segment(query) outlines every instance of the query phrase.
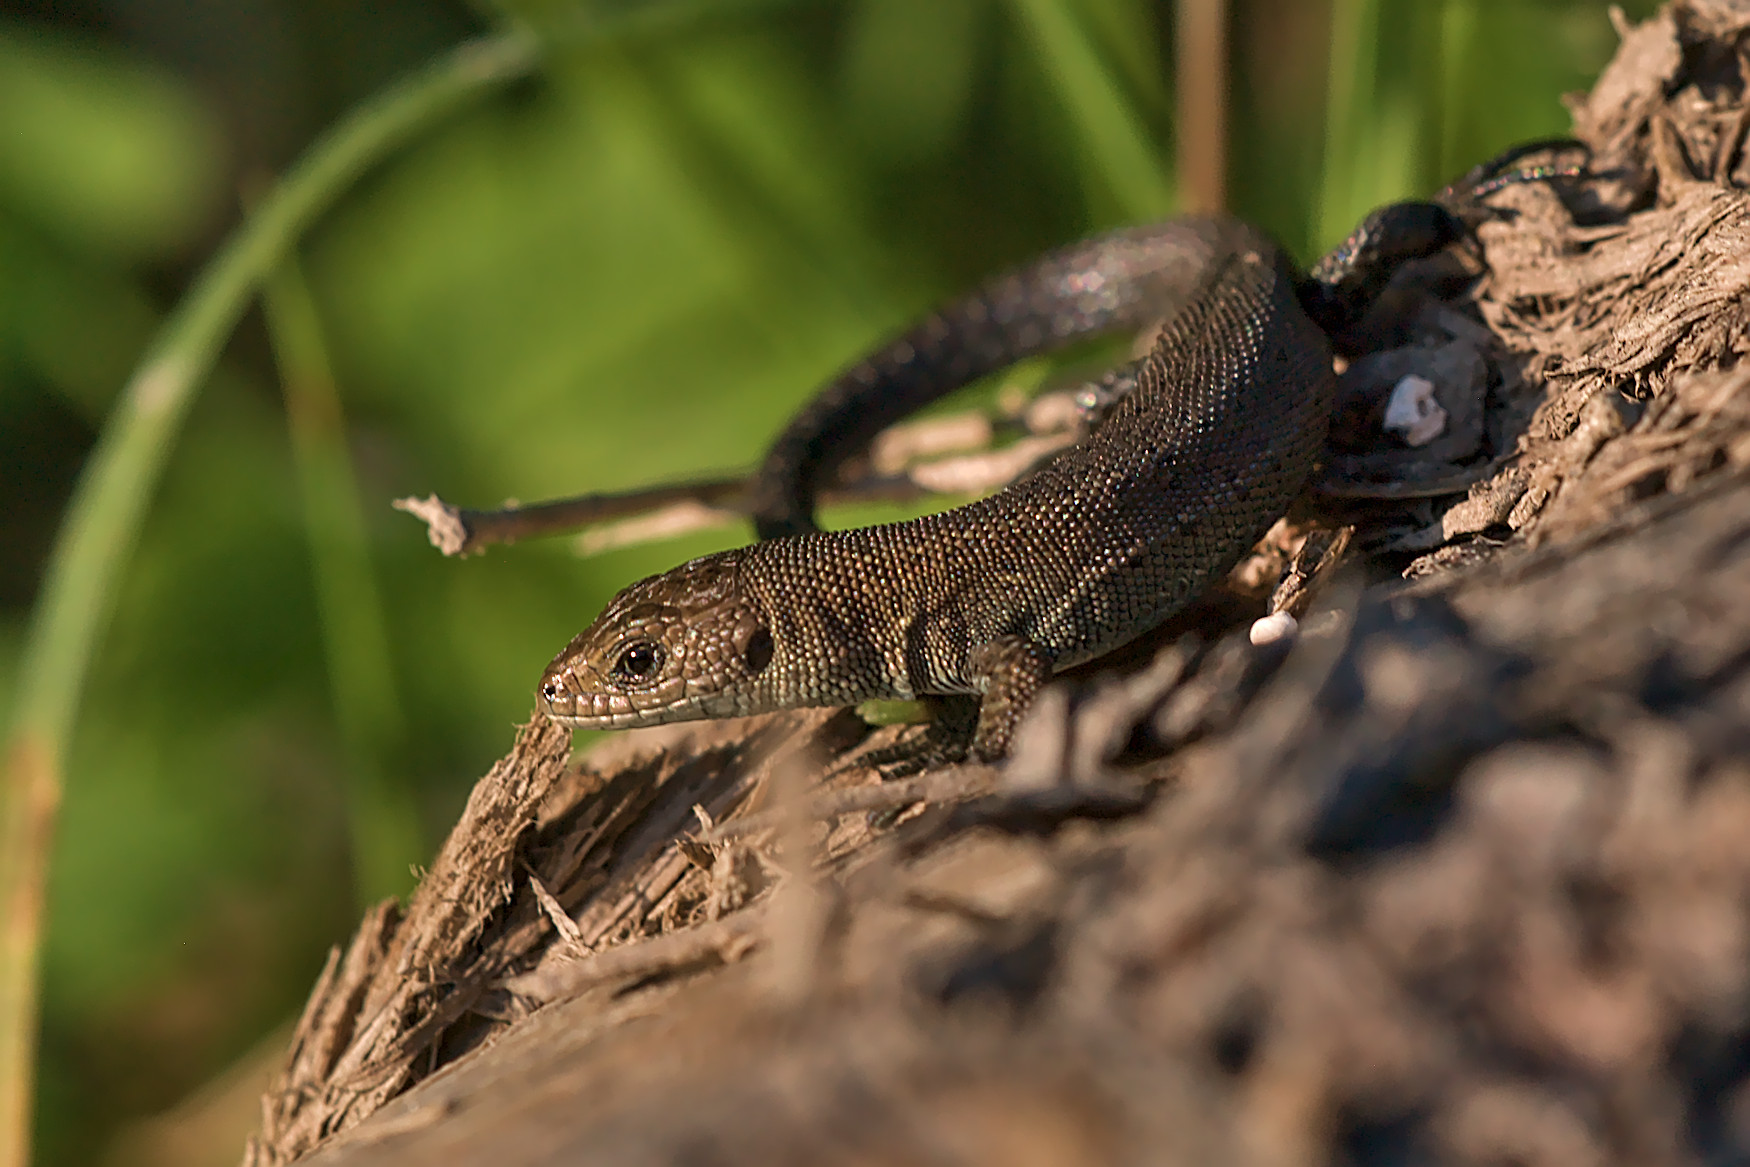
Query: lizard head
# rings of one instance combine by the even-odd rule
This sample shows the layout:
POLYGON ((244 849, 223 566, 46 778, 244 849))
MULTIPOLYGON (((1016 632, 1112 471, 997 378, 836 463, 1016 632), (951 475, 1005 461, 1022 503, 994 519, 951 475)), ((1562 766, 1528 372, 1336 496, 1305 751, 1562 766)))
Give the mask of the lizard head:
POLYGON ((742 585, 740 551, 730 551, 700 558, 621 590, 592 625, 576 637, 547 667, 538 690, 538 710, 553 720, 588 729, 628 728, 667 722, 739 715, 754 712, 755 686, 775 654, 769 621, 742 585))

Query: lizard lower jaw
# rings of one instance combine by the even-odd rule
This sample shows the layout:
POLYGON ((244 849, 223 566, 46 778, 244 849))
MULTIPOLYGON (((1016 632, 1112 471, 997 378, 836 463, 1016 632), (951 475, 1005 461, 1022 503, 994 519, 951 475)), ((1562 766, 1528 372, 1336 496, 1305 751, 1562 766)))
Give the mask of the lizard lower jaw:
POLYGON ((544 688, 537 692, 537 712, 552 721, 582 729, 614 729, 654 723, 659 719, 650 717, 646 712, 627 707, 622 702, 620 708, 613 708, 614 703, 578 697, 574 694, 563 692, 551 696, 544 688))
POLYGON ((666 715, 662 712, 653 713, 640 711, 600 714, 580 714, 542 709, 542 713, 551 721, 577 729, 600 730, 628 729, 654 725, 681 719, 685 716, 666 715))
POLYGON ((622 698, 580 699, 568 696, 553 701, 543 694, 537 697, 537 711, 552 721, 578 729, 599 730, 614 730, 635 728, 722 715, 709 712, 690 704, 667 705, 639 708, 632 706, 622 698))
POLYGON ((731 694, 718 694, 709 699, 691 699, 669 704, 641 708, 633 707, 622 698, 580 698, 568 693, 552 699, 544 693, 537 693, 537 712, 552 721, 578 729, 601 730, 619 730, 686 721, 751 715, 763 711, 751 700, 731 694))

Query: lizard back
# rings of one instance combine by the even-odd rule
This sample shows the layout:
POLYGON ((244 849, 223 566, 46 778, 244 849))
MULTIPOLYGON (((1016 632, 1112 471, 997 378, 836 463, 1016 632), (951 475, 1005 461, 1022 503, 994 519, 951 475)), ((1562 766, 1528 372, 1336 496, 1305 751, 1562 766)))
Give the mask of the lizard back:
POLYGON ((1182 276, 1191 289, 1136 369, 1136 387, 1092 435, 1025 479, 981 501, 903 523, 767 541, 741 551, 744 576, 770 614, 785 665, 808 674, 766 678, 776 689, 821 702, 976 690, 966 661, 973 647, 1013 633, 1043 648, 1057 670, 1100 655, 1155 627, 1233 565, 1278 517, 1306 480, 1323 445, 1335 388, 1329 343, 1297 302, 1295 279, 1279 249, 1263 233, 1224 216, 1177 220, 1199 265, 1182 276))

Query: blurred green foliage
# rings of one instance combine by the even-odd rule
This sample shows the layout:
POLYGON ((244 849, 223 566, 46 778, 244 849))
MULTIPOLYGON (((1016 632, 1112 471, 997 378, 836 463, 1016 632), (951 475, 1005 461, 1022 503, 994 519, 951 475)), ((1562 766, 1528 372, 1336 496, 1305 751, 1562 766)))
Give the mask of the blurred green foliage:
MULTIPOLYGON (((342 939, 356 916, 347 808, 360 754, 416 802, 422 861, 528 709, 539 669, 622 583, 747 536, 735 531, 578 560, 559 539, 444 562, 387 499, 435 490, 464 504, 610 489, 750 464, 789 411, 835 369, 934 300, 1048 245, 1171 205, 1171 7, 1142 0, 867 0, 724 3, 619 39, 555 53, 545 73, 448 124, 368 177, 300 249, 314 315, 297 325, 338 388, 359 509, 356 544, 383 604, 359 607, 388 646, 389 668, 359 665, 383 725, 351 729, 336 712, 335 609, 312 578, 322 454, 293 458, 280 379, 298 364, 252 317, 198 403, 148 518, 82 711, 53 871, 39 1128, 43 1163, 90 1162, 128 1118, 172 1104, 298 1007, 327 945, 342 939)), ((435 0, 352 7, 262 0, 230 10, 208 39, 178 4, 91 2, 0 24, 0 712, 10 702, 20 631, 71 478, 152 328, 234 216, 238 190, 258 185, 344 106, 459 36, 506 17, 555 26, 630 6, 535 0, 469 9, 435 0), (226 71, 238 35, 279 65, 226 71)), ((1578 0, 1234 0, 1231 187, 1235 204, 1305 258, 1379 202, 1430 188, 1511 141, 1565 130, 1558 94, 1585 86, 1615 44, 1602 4, 1578 0)))
POLYGON ((78 248, 126 259, 152 256, 186 238, 209 212, 218 193, 218 132, 213 117, 184 86, 118 52, 14 27, 0 41, 0 198, 58 238, 78 248))

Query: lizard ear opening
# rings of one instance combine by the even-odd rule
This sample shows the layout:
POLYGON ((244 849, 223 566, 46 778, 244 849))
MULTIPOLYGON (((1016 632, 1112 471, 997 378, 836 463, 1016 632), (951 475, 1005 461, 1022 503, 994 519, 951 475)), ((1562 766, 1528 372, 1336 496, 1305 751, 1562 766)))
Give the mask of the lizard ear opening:
POLYGON ((751 675, 759 675, 770 663, 774 654, 774 641, 769 628, 763 625, 756 628, 748 639, 743 649, 744 661, 751 675))

